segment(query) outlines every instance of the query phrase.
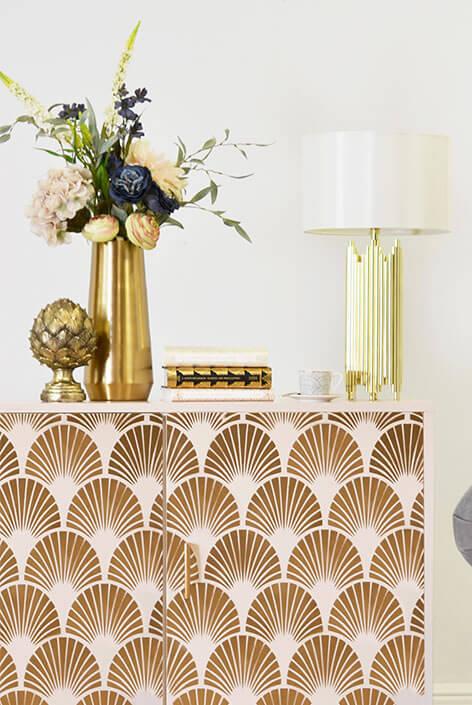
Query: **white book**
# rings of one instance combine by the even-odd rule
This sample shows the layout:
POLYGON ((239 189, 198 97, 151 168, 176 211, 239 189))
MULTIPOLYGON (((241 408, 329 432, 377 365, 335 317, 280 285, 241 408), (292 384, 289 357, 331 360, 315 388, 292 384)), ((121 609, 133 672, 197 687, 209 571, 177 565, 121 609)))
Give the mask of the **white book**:
POLYGON ((162 388, 162 401, 189 402, 220 401, 231 401, 235 402, 244 401, 273 401, 275 397, 273 390, 261 389, 227 389, 223 388, 211 389, 184 389, 162 388))
POLYGON ((268 353, 266 349, 252 348, 229 348, 207 347, 166 347, 164 350, 164 366, 268 366, 268 353))

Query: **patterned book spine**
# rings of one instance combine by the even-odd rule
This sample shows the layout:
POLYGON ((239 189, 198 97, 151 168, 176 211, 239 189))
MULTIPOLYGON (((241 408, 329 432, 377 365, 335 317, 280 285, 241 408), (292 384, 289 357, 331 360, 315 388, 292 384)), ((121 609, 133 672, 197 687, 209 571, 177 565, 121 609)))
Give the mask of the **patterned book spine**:
POLYGON ((234 388, 251 389, 270 389, 272 385, 272 370, 268 367, 254 367, 250 366, 240 367, 232 367, 214 366, 210 367, 198 366, 170 366, 165 369, 166 378, 165 385, 169 388, 209 388, 225 388, 230 389, 234 388))

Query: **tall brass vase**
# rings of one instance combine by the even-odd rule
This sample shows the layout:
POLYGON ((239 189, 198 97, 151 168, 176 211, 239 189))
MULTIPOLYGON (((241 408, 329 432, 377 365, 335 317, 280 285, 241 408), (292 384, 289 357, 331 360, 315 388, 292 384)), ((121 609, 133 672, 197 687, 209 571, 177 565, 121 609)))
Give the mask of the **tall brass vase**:
POLYGON ((93 244, 88 313, 93 320, 97 335, 97 351, 86 370, 85 385, 91 401, 147 401, 153 384, 152 358, 143 250, 119 237, 108 243, 93 244))

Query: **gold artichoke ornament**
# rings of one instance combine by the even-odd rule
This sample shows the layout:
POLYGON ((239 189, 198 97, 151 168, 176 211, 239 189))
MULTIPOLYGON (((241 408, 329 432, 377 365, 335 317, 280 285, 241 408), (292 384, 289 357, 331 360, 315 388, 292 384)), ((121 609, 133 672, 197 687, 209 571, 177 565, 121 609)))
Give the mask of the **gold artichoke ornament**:
POLYGON ((53 380, 46 384, 41 394, 41 400, 47 402, 76 402, 85 400, 85 394, 81 384, 73 379, 73 369, 87 365, 96 350, 96 335, 91 318, 83 308, 69 299, 63 298, 57 300, 43 308, 35 318, 29 337, 31 350, 36 359, 53 370, 53 380))

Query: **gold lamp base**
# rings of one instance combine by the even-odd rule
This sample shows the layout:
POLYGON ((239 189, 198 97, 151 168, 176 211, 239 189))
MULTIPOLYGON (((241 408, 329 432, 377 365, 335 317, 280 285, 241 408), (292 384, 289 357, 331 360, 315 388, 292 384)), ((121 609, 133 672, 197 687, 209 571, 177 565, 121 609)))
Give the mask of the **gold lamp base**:
POLYGON ((390 385, 395 399, 399 399, 402 385, 402 308, 401 291, 402 269, 402 254, 399 241, 395 241, 390 255, 385 255, 378 240, 379 230, 375 228, 371 232, 371 241, 364 255, 360 255, 352 241, 349 245, 347 259, 346 302, 346 388, 348 399, 355 400, 358 385, 363 385, 367 390, 370 400, 377 400, 383 386, 390 385))
POLYGON ((80 402, 86 399, 85 393, 80 383, 73 379, 73 369, 53 369, 53 380, 46 384, 41 394, 41 401, 46 402, 80 402))

